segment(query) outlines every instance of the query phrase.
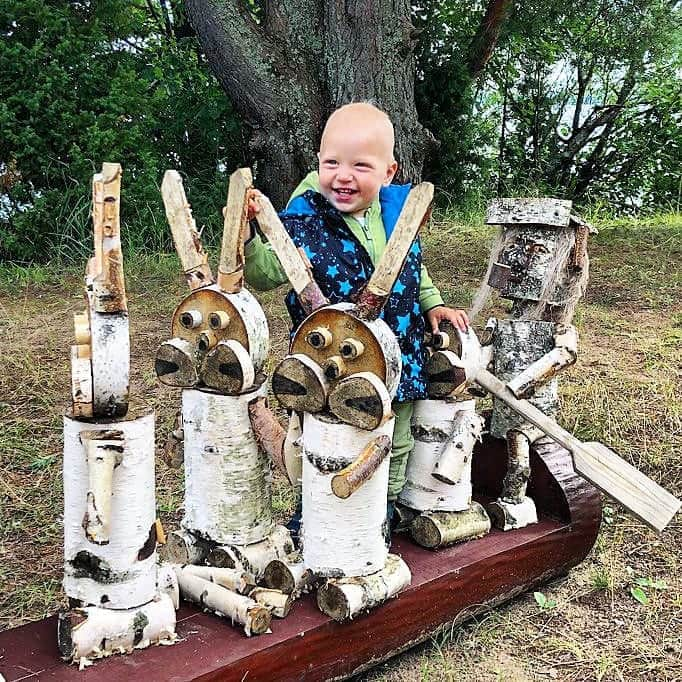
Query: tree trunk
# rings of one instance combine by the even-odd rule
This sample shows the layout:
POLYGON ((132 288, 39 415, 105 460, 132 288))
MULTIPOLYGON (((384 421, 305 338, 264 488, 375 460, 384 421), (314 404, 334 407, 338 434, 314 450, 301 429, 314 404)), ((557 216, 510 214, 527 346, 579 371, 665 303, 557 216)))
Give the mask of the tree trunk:
POLYGON ((415 61, 413 50, 417 35, 410 21, 410 3, 405 0, 349 0, 343 3, 338 0, 282 0, 264 3, 264 14, 258 23, 241 0, 185 0, 187 13, 213 71, 244 121, 249 132, 249 155, 256 160, 256 183, 280 208, 302 176, 316 167, 316 154, 323 125, 329 113, 342 104, 354 101, 371 100, 388 113, 396 129, 396 157, 400 165, 398 180, 419 181, 425 155, 433 144, 433 137, 418 121, 414 98, 415 61))

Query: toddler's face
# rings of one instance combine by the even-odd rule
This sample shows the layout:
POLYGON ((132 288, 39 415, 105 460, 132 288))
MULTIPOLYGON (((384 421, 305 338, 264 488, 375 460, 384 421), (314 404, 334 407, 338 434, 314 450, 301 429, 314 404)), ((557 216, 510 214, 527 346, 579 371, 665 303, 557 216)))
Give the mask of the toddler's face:
POLYGON ((321 193, 332 205, 342 212, 361 217, 376 198, 381 187, 390 183, 397 169, 397 164, 393 159, 391 146, 383 133, 374 126, 360 128, 340 123, 326 130, 322 142, 319 155, 319 173, 321 193))

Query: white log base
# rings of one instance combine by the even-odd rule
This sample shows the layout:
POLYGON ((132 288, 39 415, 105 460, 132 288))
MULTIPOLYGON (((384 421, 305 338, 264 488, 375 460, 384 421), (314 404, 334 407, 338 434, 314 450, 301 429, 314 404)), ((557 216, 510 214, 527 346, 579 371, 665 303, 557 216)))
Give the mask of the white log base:
POLYGON ((199 381, 195 357, 196 353, 192 344, 182 338, 174 338, 161 344, 157 351, 155 362, 155 371, 160 382, 166 385, 177 387, 191 388, 197 385, 199 381))
POLYGON ((215 347, 208 352, 202 361, 199 373, 201 381, 210 388, 227 395, 237 395, 252 388, 256 377, 254 367, 247 351, 238 341, 231 339, 217 343, 215 347))
POLYGON ((549 198, 500 198, 491 200, 486 210, 486 224, 510 225, 523 224, 536 225, 540 224, 547 227, 568 227, 571 216, 572 201, 549 198))
POLYGON ((428 511, 424 512, 413 519, 410 526, 410 534, 418 545, 431 549, 435 549, 456 543, 484 536, 490 531, 491 525, 490 519, 484 508, 478 502, 472 502, 469 509, 458 512, 428 511))
POLYGON ((128 609, 149 603, 157 594, 154 453, 154 413, 149 411, 136 419, 101 422, 83 422, 64 416, 64 545, 65 567, 63 586, 68 597, 86 606, 102 606, 108 609, 128 609), (95 488, 100 491, 110 485, 111 491, 107 544, 97 544, 86 535, 84 519, 93 521, 85 526, 95 529, 96 515, 88 499, 92 497, 92 481, 101 477, 98 472, 93 479, 90 475, 86 444, 96 432, 115 432, 121 435, 115 439, 115 463, 110 483, 107 475, 101 485, 95 481, 95 488))
POLYGON ((330 411, 339 419, 345 423, 367 430, 373 430, 378 428, 392 417, 391 396, 383 382, 375 374, 368 372, 361 372, 342 379, 336 384, 330 392, 328 402, 330 411))
POLYGON ((191 533, 181 530, 177 530, 168 533, 166 544, 160 549, 160 556, 163 561, 172 564, 199 564, 203 563, 207 556, 209 551, 209 543, 202 539, 198 538, 191 533))
POLYGON ((202 390, 186 389, 182 395, 182 419, 184 432, 185 488, 185 514, 181 527, 197 536, 221 545, 248 545, 264 540, 273 528, 271 501, 271 473, 269 457, 258 446, 252 427, 249 412, 249 403, 266 396, 268 387, 265 382, 257 389, 234 397, 202 390))
POLYGON ((185 574, 192 575, 214 583, 239 594, 247 594, 255 587, 254 583, 249 580, 249 576, 242 571, 236 569, 215 567, 211 566, 194 565, 177 566, 177 565, 171 567, 175 576, 179 570, 185 574))
POLYGON ((329 414, 312 415, 305 413, 304 417, 303 438, 303 470, 302 501, 303 521, 302 528, 304 564, 317 576, 328 577, 369 575, 383 568, 387 553, 384 535, 386 519, 386 499, 388 486, 389 458, 383 460, 373 475, 350 498, 342 499, 333 494, 331 483, 334 475, 350 464, 376 437, 383 435, 392 437, 394 422, 392 418, 376 431, 367 431, 340 422, 329 414))
POLYGON ((271 619, 270 610, 247 596, 241 595, 212 582, 178 569, 176 573, 183 598, 195 603, 204 609, 231 619, 232 623, 242 625, 247 636, 262 634, 269 631, 271 619))
POLYGON ((139 607, 122 610, 116 610, 94 606, 73 609, 59 614, 58 621, 58 648, 63 659, 78 664, 83 668, 93 659, 97 659, 120 653, 130 653, 135 649, 145 648, 152 644, 170 644, 176 640, 175 628, 176 622, 175 608, 171 596, 160 593, 157 598, 139 607))
POLYGON ((294 596, 275 589, 260 587, 256 587, 249 592, 249 597, 269 610, 274 617, 281 618, 285 618, 288 614, 294 602, 294 596))
POLYGON ((473 446, 480 432, 482 420, 475 412, 475 400, 457 402, 442 400, 415 401, 412 430, 415 441, 414 447, 409 456, 406 471, 406 483, 398 498, 401 504, 418 511, 463 511, 469 508, 472 496, 471 471, 473 446), (458 442, 462 445, 462 449, 454 449, 461 454, 459 478, 454 484, 444 482, 433 476, 441 456, 450 443, 454 445, 458 442))
POLYGON ((208 563, 214 566, 239 570, 246 574, 248 580, 254 584, 260 582, 266 568, 270 562, 276 559, 283 559, 295 550, 288 530, 283 526, 277 524, 266 538, 259 542, 246 545, 219 545, 211 550, 207 558, 208 563))
POLYGON ((263 575, 262 581, 267 587, 278 590, 287 594, 291 594, 296 596, 307 591, 313 584, 315 579, 313 574, 306 566, 300 555, 290 555, 282 559, 275 559, 268 564, 263 575))
POLYGON ((317 591, 317 607, 324 613, 336 621, 341 622, 351 619, 383 603, 409 585, 411 581, 411 573, 406 563, 398 555, 388 554, 383 568, 373 574, 361 577, 331 578, 317 591))
POLYGON ((487 510, 495 527, 505 531, 524 527, 531 524, 537 523, 538 519, 535 504, 532 499, 526 496, 520 503, 512 503, 499 499, 489 504, 487 510))
POLYGON ((273 372, 272 379, 273 392, 279 401, 285 408, 298 412, 317 413, 324 409, 327 401, 328 384, 321 366, 316 362, 302 353, 296 353, 287 356, 279 363, 273 372))

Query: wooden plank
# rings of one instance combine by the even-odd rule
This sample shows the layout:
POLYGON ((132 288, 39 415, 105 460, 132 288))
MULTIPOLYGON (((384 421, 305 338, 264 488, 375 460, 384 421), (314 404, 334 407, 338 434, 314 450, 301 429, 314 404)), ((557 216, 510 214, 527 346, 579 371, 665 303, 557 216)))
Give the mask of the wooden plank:
POLYGON ((218 276, 218 284, 222 290, 231 293, 241 290, 243 283, 244 249, 244 238, 247 222, 248 200, 248 193, 253 185, 251 170, 247 167, 236 170, 230 177, 228 191, 227 201, 224 211, 224 218, 223 233, 218 276))
MULTIPOLYGON (((430 637, 441 624, 465 620, 569 570, 586 556, 596 537, 601 516, 599 497, 595 490, 572 470, 569 453, 551 442, 532 455, 531 493, 542 517, 538 524, 510 532, 495 531, 483 538, 434 552, 418 547, 403 537, 394 538, 392 551, 401 555, 412 570, 412 584, 402 594, 379 608, 348 623, 337 624, 317 610, 312 594, 296 602, 286 620, 273 622, 273 634, 247 638, 224 620, 183 606, 178 613, 179 642, 170 647, 152 647, 127 656, 116 656, 99 662, 78 674, 75 667, 58 662, 55 617, 0 634, 0 671, 9 682, 25 679, 124 682, 146 679, 264 681, 345 679, 430 637)), ((477 448, 474 458, 474 486, 484 496, 495 497, 505 471, 504 442, 489 439, 477 448)))
POLYGON ((569 225, 572 202, 568 200, 563 200, 548 198, 500 198, 491 201, 486 212, 486 224, 510 225, 517 224, 537 224, 546 226, 565 227, 569 225))
POLYGON ((174 170, 168 170, 164 175, 161 189, 167 220, 171 229, 174 245, 182 266, 188 285, 193 289, 210 284, 214 281, 207 255, 202 246, 200 238, 184 188, 180 174, 174 170))
POLYGON ((656 531, 661 532, 674 516, 682 503, 662 487, 604 445, 596 442, 583 443, 529 402, 517 399, 504 383, 485 369, 479 369, 476 374, 475 381, 560 444, 572 452, 576 471, 624 506, 633 514, 656 531))
POLYGON ((428 218, 435 188, 431 183, 423 182, 411 189, 394 229, 373 274, 358 299, 358 315, 367 319, 374 319, 378 316, 396 281, 399 276, 408 253, 422 226, 428 218))

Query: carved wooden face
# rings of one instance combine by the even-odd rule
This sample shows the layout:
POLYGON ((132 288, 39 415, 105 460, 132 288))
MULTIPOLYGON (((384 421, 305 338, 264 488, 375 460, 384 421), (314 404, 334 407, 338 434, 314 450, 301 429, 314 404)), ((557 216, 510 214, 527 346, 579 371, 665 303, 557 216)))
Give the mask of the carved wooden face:
POLYGON ((541 296, 546 279, 550 275, 549 266, 555 262, 559 233, 557 228, 544 229, 538 226, 530 225, 528 226, 516 226, 505 230, 504 239, 505 244, 491 272, 488 283, 499 290, 502 296, 515 299, 538 300, 541 296))
POLYGON ((302 323, 292 340, 290 353, 273 372, 273 391, 283 405, 296 411, 314 413, 328 409, 343 422, 371 430, 383 422, 390 414, 391 395, 396 391, 400 373, 400 351, 394 335, 383 321, 376 320, 369 322, 359 319, 348 312, 353 307, 349 304, 339 304, 317 309, 302 323))

